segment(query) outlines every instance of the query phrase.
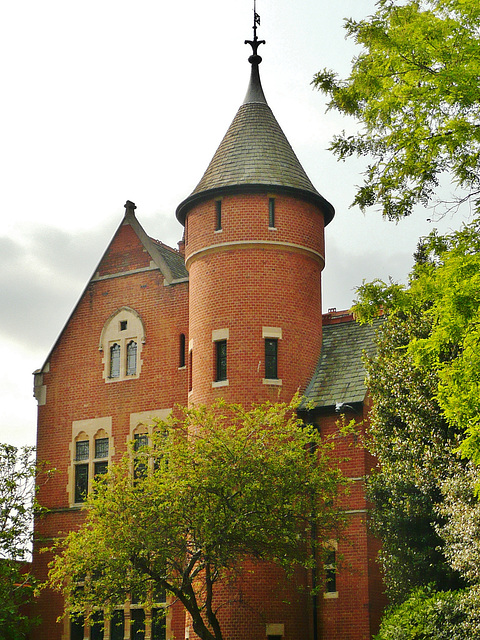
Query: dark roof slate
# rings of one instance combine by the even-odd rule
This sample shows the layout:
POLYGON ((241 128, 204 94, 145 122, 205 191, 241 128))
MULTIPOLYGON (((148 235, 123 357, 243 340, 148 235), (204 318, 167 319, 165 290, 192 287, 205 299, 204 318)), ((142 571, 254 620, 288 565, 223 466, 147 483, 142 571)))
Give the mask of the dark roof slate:
POLYGON ((212 159, 202 178, 190 196, 180 204, 177 210, 177 217, 183 224, 188 210, 196 201, 224 193, 271 189, 279 190, 312 200, 324 211, 326 224, 332 219, 334 212, 333 206, 321 196, 309 179, 265 99, 259 78, 258 65, 254 64, 246 97, 212 159))
POLYGON ((185 259, 179 252, 159 241, 151 238, 160 254, 167 264, 174 280, 188 279, 188 272, 185 266, 185 259))
POLYGON ((306 390, 301 408, 321 408, 334 407, 338 404, 350 404, 364 401, 367 389, 365 380, 366 373, 363 361, 364 353, 371 356, 375 351, 375 334, 381 320, 371 325, 361 325, 354 321, 328 325, 323 327, 322 349, 315 373, 306 390))
POLYGON ((312 192, 319 195, 306 174, 286 137, 267 103, 246 103, 241 106, 200 182, 194 190, 193 194, 223 187, 244 184, 258 184, 287 186, 312 192))

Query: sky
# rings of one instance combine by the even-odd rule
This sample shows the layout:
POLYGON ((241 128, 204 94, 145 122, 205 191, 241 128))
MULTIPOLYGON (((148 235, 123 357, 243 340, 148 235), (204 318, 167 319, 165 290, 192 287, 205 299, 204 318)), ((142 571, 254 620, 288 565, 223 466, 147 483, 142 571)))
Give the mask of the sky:
MULTIPOLYGON (((252 37, 253 0, 178 0, 168 3, 157 0, 82 0, 24 0, 0 4, 0 88, 1 92, 0 153, 1 206, 0 213, 0 346, 3 364, 0 374, 0 440, 17 446, 35 444, 36 403, 32 395, 33 371, 41 367, 121 220, 127 198, 137 204, 136 216, 149 235, 175 247, 183 232, 174 215, 176 206, 191 193, 203 174, 244 97, 248 85, 250 48, 243 41, 252 37)), ((446 217, 433 224, 431 210, 421 210, 397 224, 383 220, 378 212, 363 213, 350 206, 364 166, 357 159, 340 164, 328 149, 332 136, 344 130, 354 133, 358 125, 325 108, 327 99, 310 85, 315 72, 327 66, 345 77, 358 50, 345 36, 343 18, 362 18, 374 12, 373 0, 256 0, 261 23, 257 36, 267 42, 259 51, 264 59, 260 69, 266 99, 315 187, 336 208, 336 215, 326 232, 326 267, 323 274, 323 310, 349 308, 362 281, 377 278, 405 281, 418 238, 437 227, 443 232, 460 227, 461 216, 446 217)))

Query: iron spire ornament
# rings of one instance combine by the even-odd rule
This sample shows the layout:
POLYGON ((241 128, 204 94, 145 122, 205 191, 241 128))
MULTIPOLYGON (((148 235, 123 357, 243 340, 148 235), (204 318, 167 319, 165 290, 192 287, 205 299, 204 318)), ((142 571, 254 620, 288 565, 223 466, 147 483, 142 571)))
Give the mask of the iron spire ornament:
POLYGON ((250 44, 254 53, 249 58, 249 62, 252 64, 259 64, 263 59, 257 54, 258 48, 261 44, 265 44, 265 40, 258 40, 257 33, 257 25, 260 26, 260 17, 256 10, 256 0, 254 0, 254 13, 253 36, 253 40, 245 40, 245 44, 250 44))

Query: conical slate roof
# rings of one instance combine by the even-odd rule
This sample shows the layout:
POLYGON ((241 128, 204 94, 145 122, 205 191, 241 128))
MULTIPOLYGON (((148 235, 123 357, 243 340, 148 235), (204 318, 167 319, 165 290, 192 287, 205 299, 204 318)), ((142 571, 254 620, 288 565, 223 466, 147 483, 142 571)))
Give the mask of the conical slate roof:
POLYGON ((252 64, 250 84, 245 99, 216 152, 201 180, 190 196, 178 206, 176 214, 179 221, 184 224, 187 211, 199 201, 224 194, 272 190, 292 195, 315 202, 323 211, 326 225, 333 218, 334 212, 332 205, 321 196, 310 181, 266 101, 261 84, 258 65, 261 60, 260 55, 249 58, 252 64))

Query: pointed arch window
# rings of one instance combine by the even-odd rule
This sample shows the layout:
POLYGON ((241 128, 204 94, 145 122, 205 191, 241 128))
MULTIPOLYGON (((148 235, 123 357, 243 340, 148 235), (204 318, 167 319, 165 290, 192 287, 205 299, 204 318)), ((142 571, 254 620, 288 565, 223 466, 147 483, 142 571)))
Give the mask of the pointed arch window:
POLYGON ((111 430, 110 419, 101 418, 90 420, 74 422, 74 430, 77 434, 73 440, 73 452, 72 461, 73 467, 71 475, 72 485, 69 490, 71 503, 78 504, 85 502, 87 496, 93 485, 93 480, 97 479, 108 471, 108 465, 112 455, 111 438, 110 434, 111 430), (108 431, 104 428, 108 426, 108 431))
POLYGON ((114 344, 110 346, 110 378, 118 378, 120 375, 120 364, 121 348, 118 343, 114 343, 114 344))
POLYGON ((105 324, 101 333, 99 349, 105 353, 103 360, 104 368, 104 377, 106 382, 115 382, 139 377, 142 362, 141 353, 145 340, 145 331, 143 323, 138 313, 127 307, 123 307, 112 315, 105 324))
POLYGON ((126 376, 132 376, 136 374, 137 366, 137 343, 133 340, 128 343, 127 348, 127 363, 126 376))

